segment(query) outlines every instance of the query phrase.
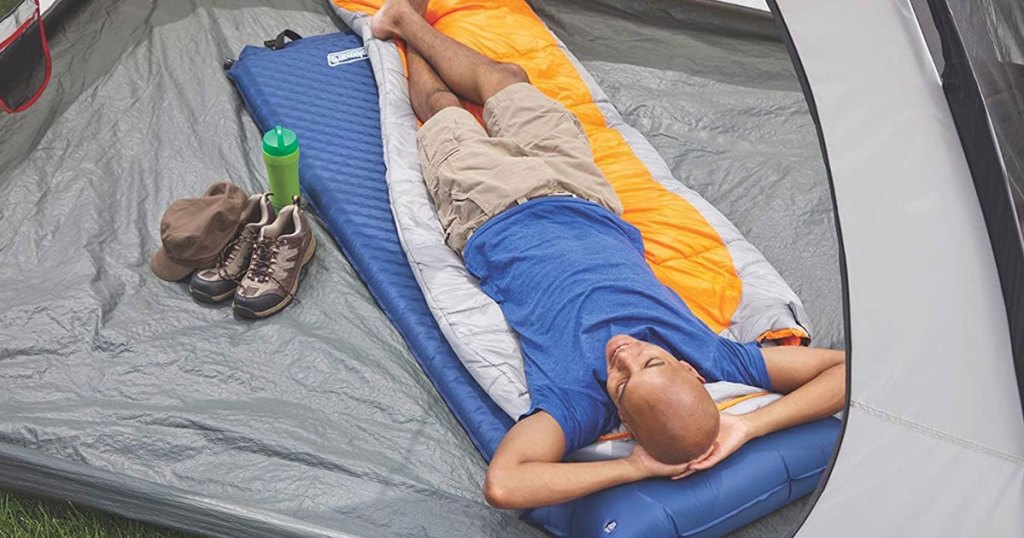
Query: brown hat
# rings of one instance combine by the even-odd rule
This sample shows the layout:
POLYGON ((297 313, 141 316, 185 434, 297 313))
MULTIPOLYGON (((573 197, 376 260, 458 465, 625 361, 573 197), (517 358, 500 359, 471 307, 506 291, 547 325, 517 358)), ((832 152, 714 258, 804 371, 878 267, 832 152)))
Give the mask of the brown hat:
POLYGON ((222 249, 237 233, 243 210, 247 202, 247 195, 241 188, 230 183, 221 182, 211 185, 201 197, 178 199, 169 206, 161 219, 160 232, 162 245, 151 259, 150 266, 155 275, 166 281, 179 281, 196 269, 213 267, 222 249))

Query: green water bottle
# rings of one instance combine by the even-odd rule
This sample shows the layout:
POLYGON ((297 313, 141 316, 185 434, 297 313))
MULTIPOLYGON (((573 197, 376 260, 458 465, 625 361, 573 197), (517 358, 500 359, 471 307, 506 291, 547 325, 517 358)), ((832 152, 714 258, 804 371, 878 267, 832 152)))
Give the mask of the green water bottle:
POLYGON ((263 155, 268 174, 269 184, 269 190, 272 194, 271 201, 275 211, 279 211, 284 207, 292 203, 293 197, 300 195, 299 172, 298 166, 300 152, 296 134, 291 130, 278 125, 263 135, 263 155))

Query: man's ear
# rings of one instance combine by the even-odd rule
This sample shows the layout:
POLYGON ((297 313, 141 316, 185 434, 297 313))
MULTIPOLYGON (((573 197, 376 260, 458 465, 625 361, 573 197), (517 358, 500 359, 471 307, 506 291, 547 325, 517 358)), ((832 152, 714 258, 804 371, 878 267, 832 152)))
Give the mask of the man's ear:
POLYGON ((685 361, 681 360, 679 362, 694 376, 703 384, 707 383, 706 379, 689 363, 685 361))

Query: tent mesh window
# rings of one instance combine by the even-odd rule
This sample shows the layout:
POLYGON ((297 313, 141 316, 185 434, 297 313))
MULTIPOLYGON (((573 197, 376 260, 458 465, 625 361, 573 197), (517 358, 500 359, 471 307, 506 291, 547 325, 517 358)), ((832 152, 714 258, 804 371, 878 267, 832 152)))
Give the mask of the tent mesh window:
POLYGON ((37 4, 32 0, 27 0, 7 11, 0 21, 12 34, 0 33, 0 94, 0 108, 9 113, 26 109, 35 101, 42 92, 48 80, 50 59, 45 34, 37 4))
POLYGON ((950 3, 953 15, 966 30, 962 34, 966 51, 971 60, 982 91, 1005 164, 1019 218, 1024 214, 1024 4, 1016 0, 978 0, 971 3, 950 3))
POLYGON ((1006 304, 1019 389, 1024 401, 1024 245, 1020 233, 1024 211, 1024 5, 1018 0, 929 0, 929 5, 939 30, 944 58, 943 83, 970 165, 992 243, 1006 304))

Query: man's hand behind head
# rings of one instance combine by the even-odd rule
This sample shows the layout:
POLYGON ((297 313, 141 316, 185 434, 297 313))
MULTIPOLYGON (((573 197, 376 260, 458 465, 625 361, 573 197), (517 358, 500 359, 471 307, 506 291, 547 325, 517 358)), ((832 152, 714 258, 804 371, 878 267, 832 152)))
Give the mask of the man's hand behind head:
POLYGON ((751 430, 742 416, 722 413, 719 432, 711 450, 701 458, 691 464, 690 467, 694 472, 711 468, 733 453, 753 438, 751 430))
POLYGON ((680 464, 666 464, 659 461, 653 457, 638 443, 634 448, 630 456, 626 458, 632 465, 636 466, 641 475, 648 478, 655 477, 669 477, 675 480, 683 478, 696 472, 693 466, 705 459, 714 452, 715 445, 713 445, 703 454, 692 461, 680 464))

